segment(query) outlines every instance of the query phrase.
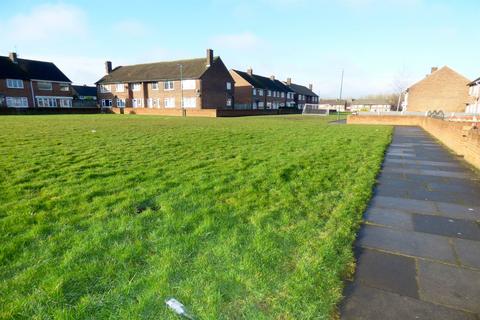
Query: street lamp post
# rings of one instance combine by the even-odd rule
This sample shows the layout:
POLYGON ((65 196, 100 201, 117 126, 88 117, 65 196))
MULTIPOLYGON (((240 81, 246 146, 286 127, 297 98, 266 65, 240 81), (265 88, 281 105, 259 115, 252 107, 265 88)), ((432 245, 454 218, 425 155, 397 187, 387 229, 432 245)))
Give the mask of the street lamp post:
POLYGON ((183 99, 183 66, 182 64, 178 64, 178 65, 180 69, 180 77, 181 95, 181 100, 182 116, 186 116, 186 114, 183 101, 184 97, 183 99))

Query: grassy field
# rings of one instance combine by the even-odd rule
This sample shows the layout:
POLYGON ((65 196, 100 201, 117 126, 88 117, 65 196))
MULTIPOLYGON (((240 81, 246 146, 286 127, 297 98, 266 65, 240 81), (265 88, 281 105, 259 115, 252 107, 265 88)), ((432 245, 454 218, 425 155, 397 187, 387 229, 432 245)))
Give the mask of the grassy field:
POLYGON ((335 306, 341 298, 342 280, 353 267, 351 246, 391 135, 389 127, 326 125, 327 118, 293 116, 222 119, 103 115, 64 116, 2 116, 0 122, 0 318, 73 319, 178 319, 165 305, 165 298, 174 297, 183 302, 198 319, 328 319, 334 314, 335 306))

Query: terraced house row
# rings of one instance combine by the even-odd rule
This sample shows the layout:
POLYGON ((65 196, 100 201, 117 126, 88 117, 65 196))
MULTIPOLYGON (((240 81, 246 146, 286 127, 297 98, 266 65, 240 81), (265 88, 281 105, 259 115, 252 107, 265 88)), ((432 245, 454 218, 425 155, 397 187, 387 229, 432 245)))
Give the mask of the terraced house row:
POLYGON ((16 53, 12 52, 8 57, 0 56, 0 107, 21 108, 43 108, 72 107, 73 94, 70 80, 55 64, 48 62, 24 59, 18 58, 16 53))
POLYGON ((310 88, 291 83, 290 78, 285 82, 278 81, 274 76, 269 78, 254 74, 250 68, 246 73, 236 70, 228 70, 221 58, 213 55, 213 50, 207 49, 205 58, 151 63, 117 67, 112 69, 112 65, 110 61, 105 62, 106 75, 97 81, 98 89, 98 101, 103 108, 128 108, 137 109, 141 108, 158 109, 278 109, 284 107, 295 107, 302 108, 305 103, 318 103, 318 97, 310 88))

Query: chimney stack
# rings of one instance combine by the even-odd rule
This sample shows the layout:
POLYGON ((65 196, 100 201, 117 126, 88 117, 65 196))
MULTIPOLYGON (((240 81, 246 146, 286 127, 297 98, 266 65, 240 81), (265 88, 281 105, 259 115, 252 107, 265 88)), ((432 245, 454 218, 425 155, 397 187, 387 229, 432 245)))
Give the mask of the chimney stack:
POLYGON ((209 67, 213 64, 213 50, 211 49, 207 49, 206 54, 206 60, 207 58, 206 66, 209 67))
POLYGON ((275 80, 275 76, 273 75, 272 74, 270 78, 273 82, 275 80))
POLYGON ((286 80, 287 85, 289 85, 290 86, 292 82, 291 79, 292 78, 287 78, 287 82, 286 80))
POLYGON ((433 73, 438 70, 438 67, 432 67, 431 69, 431 73, 433 73))
POLYGON ((248 68, 247 71, 247 75, 248 73, 251 77, 253 75, 253 71, 252 68, 248 68))
POLYGON ((105 71, 107 75, 111 73, 112 69, 112 62, 110 61, 106 61, 105 64, 105 71))
POLYGON ((312 91, 313 91, 313 84, 309 84, 309 90, 312 91))
POLYGON ((9 59, 14 63, 18 63, 17 58, 17 53, 15 52, 10 52, 9 55, 9 59))

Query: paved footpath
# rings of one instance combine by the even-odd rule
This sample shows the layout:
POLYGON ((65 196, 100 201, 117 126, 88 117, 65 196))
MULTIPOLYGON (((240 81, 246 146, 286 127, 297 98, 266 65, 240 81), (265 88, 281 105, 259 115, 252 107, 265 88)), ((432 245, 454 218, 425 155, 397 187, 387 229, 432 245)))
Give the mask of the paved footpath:
POLYGON ((346 297, 341 305, 341 319, 354 319, 386 320, 391 319, 425 319, 448 320, 459 319, 480 320, 480 177, 465 165, 464 161, 450 153, 423 130, 416 127, 396 127, 392 143, 388 150, 375 194, 365 215, 365 222, 359 234, 356 246, 357 266, 354 282, 348 283, 344 293, 346 297))

